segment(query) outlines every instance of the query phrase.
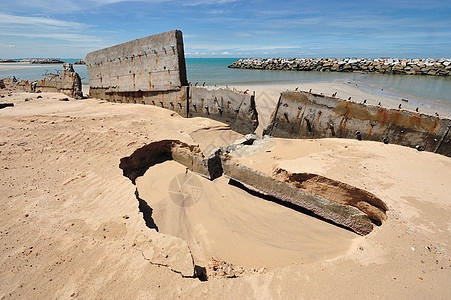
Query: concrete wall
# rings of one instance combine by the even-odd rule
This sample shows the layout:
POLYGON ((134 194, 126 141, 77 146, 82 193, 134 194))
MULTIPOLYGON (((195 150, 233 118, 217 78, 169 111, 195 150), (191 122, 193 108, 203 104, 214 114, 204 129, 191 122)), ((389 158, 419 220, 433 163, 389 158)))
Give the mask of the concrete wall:
POLYGON ((227 89, 212 87, 196 87, 190 86, 189 111, 189 117, 204 117, 213 119, 227 124, 235 131, 245 134, 254 132, 258 125, 258 116, 255 104, 255 96, 237 92, 227 89))
POLYGON ((264 133, 275 137, 296 138, 314 138, 337 137, 378 141, 383 141, 442 154, 451 157, 451 120, 409 111, 394 109, 387 109, 382 107, 357 103, 331 97, 304 92, 283 92, 272 116, 270 123, 264 133))
POLYGON ((187 85, 182 33, 177 30, 167 32, 131 41, 93 52, 87 54, 86 59, 87 68, 90 79, 90 96, 112 100, 125 93, 136 92, 155 92, 178 91, 183 86, 187 85))

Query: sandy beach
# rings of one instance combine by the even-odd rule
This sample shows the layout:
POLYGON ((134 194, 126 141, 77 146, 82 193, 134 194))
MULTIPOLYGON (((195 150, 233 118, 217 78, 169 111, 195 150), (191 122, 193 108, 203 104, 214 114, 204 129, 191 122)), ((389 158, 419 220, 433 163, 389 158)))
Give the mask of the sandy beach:
MULTIPOLYGON (((190 172, 200 190, 193 205, 186 207, 177 206, 170 194, 174 178, 187 175, 184 167, 172 161, 153 166, 133 185, 119 167, 120 160, 146 144, 163 139, 176 139, 205 149, 230 142, 241 136, 226 129, 224 124, 205 118, 185 119, 171 111, 150 105, 113 103, 94 99, 59 101, 67 96, 56 93, 34 94, 1 90, 2 102, 11 102, 15 105, 0 110, 1 205, 0 232, 0 298, 5 299, 99 299, 103 298, 134 299, 210 298, 229 299, 351 299, 372 297, 386 299, 450 299, 451 261, 451 210, 450 195, 451 161, 449 157, 390 144, 341 139, 303 140, 274 139, 272 149, 241 160, 260 170, 270 172, 274 167, 283 166, 293 172, 313 172, 371 192, 388 204, 387 220, 364 238, 353 232, 253 195, 232 185, 223 177, 211 181, 190 172), (191 263, 206 268, 212 255, 250 271, 237 278, 212 278, 206 281, 187 277, 185 271, 191 263), (142 205, 148 205, 155 226, 148 226, 143 218, 142 205)), ((281 90, 298 88, 328 95, 338 91, 337 97, 393 107, 400 105, 394 99, 376 97, 344 84, 329 85, 322 83, 303 85, 236 86, 240 90, 255 91, 260 117, 259 133, 269 117, 281 90)), ((403 101, 402 107, 416 109, 403 101)))
MULTIPOLYGON (((0 71, 7 70, 27 69, 30 68, 42 68, 42 65, 34 65, 30 63, 26 62, 18 62, 16 63, 0 63, 0 71)), ((54 67, 58 68, 61 67, 61 64, 49 64, 45 66, 48 67, 54 67)))

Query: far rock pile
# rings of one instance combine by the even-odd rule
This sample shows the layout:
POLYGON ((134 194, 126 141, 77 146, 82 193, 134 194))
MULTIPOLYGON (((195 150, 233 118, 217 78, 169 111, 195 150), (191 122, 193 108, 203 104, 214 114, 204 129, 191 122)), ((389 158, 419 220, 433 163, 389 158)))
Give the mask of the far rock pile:
POLYGON ((241 59, 233 63, 228 68, 254 69, 271 70, 313 71, 340 72, 370 72, 392 74, 421 75, 451 76, 451 59, 395 59, 389 58, 367 59, 362 58, 358 59, 354 58, 348 58, 344 59, 338 58, 320 58, 316 59, 304 58, 293 58, 289 59, 279 58, 262 58, 258 59, 251 58, 247 59, 241 59))

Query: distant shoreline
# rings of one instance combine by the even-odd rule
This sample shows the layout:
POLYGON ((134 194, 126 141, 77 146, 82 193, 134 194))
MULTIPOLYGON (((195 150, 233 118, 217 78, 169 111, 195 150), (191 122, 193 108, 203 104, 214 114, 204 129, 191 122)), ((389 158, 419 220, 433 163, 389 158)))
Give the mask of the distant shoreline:
POLYGON ((42 59, 0 59, 0 64, 13 64, 17 63, 24 64, 61 64, 65 63, 80 64, 84 64, 84 60, 82 59, 68 59, 64 60, 53 58, 44 58, 42 59))

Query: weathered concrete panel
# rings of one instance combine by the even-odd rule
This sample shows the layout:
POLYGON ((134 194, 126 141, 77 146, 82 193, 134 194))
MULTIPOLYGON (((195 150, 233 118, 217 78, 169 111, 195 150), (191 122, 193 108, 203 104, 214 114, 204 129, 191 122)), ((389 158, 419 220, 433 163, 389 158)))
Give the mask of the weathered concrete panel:
POLYGON ((131 41, 93 52, 87 54, 86 59, 87 68, 90 79, 91 97, 97 97, 103 89, 105 94, 125 92, 138 92, 173 91, 178 90, 183 86, 187 85, 185 60, 184 57, 183 40, 181 31, 175 30, 131 41))
POLYGON ((189 117, 204 117, 209 118, 228 124, 233 130, 243 134, 252 133, 254 132, 258 125, 258 117, 255 102, 255 96, 237 92, 227 89, 212 87, 196 87, 190 86, 189 109, 189 117))
POLYGON ((450 130, 451 120, 430 115, 398 109, 388 109, 378 106, 362 104, 335 98, 301 91, 302 92, 283 92, 275 109, 270 122, 264 133, 275 137, 294 138, 313 138, 336 137, 380 141, 412 147, 451 156, 451 134, 450 130))

